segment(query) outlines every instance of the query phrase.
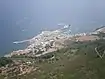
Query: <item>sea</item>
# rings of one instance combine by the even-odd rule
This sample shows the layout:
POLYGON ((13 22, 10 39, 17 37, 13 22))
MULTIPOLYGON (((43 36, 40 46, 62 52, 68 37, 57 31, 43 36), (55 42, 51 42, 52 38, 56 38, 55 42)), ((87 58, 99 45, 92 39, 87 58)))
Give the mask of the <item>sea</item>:
POLYGON ((27 47, 28 43, 15 44, 12 42, 26 40, 31 38, 35 36, 45 30, 53 30, 58 29, 62 27, 66 24, 70 24, 71 26, 72 35, 73 34, 83 32, 89 32, 93 31, 97 28, 102 26, 105 25, 105 4, 104 6, 105 1, 103 0, 64 0, 60 1, 62 0, 10 0, 12 1, 6 0, 0 0, 0 56, 2 56, 15 50, 23 49, 27 47))

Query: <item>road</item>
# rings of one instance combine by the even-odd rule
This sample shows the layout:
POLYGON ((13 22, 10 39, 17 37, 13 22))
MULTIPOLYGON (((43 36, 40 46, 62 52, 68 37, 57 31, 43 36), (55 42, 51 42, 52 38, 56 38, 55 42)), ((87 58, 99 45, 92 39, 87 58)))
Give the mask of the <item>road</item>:
POLYGON ((99 47, 95 47, 95 50, 97 54, 100 58, 103 58, 105 54, 105 50, 101 56, 97 49, 99 47))

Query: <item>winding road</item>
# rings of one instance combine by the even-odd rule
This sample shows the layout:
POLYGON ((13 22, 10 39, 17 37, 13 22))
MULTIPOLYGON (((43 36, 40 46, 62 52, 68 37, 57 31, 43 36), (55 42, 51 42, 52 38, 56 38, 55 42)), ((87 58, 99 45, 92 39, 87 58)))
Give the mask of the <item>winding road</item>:
POLYGON ((100 58, 103 58, 105 54, 105 49, 104 51, 102 55, 101 56, 97 49, 99 47, 95 47, 95 50, 97 54, 100 58))

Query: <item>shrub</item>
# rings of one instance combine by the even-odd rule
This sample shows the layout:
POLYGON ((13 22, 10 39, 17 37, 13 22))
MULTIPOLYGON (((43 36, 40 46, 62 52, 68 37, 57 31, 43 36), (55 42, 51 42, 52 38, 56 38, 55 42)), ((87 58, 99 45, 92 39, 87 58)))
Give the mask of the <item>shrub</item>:
POLYGON ((5 66, 8 64, 12 63, 12 60, 8 58, 4 57, 1 57, 0 60, 0 67, 5 66))

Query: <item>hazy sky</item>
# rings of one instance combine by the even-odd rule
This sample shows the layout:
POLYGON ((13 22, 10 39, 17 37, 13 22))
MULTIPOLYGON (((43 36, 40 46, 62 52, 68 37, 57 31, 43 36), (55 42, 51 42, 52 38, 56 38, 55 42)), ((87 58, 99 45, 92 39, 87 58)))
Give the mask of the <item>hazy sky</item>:
POLYGON ((14 24, 13 28, 15 25, 15 24, 21 28, 24 28, 24 26, 29 29, 33 30, 33 28, 36 29, 40 29, 44 27, 45 28, 52 28, 56 27, 58 23, 69 23, 74 26, 72 27, 77 27, 98 26, 102 24, 105 24, 105 5, 105 0, 0 0, 0 20, 6 20, 10 23, 11 22, 14 24))

